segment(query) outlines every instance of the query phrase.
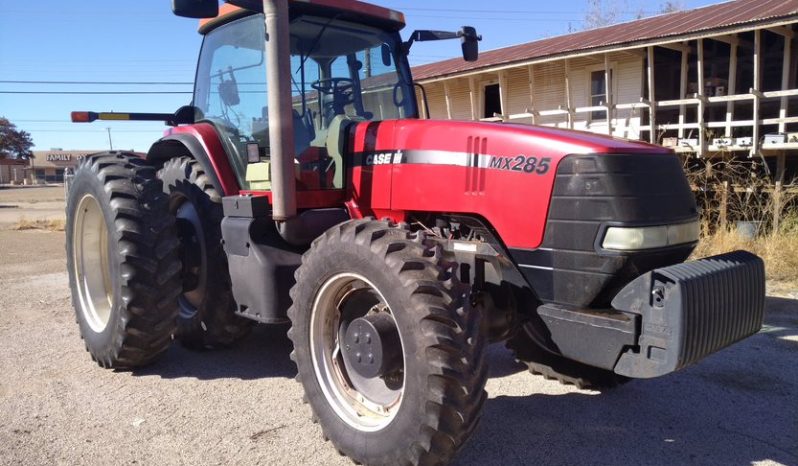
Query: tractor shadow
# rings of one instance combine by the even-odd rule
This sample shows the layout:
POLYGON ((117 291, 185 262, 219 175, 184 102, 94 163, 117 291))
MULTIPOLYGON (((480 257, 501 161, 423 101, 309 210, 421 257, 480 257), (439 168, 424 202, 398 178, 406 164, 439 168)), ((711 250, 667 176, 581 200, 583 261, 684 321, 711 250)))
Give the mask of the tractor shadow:
POLYGON ((188 350, 175 342, 167 353, 154 364, 135 371, 136 376, 156 375, 165 379, 192 378, 202 380, 231 379, 251 380, 265 378, 292 378, 297 374, 296 367, 289 357, 292 350, 292 344, 287 335, 288 325, 259 325, 254 327, 250 335, 233 347, 225 349, 200 351, 188 350))
MULTIPOLYGON (((662 464, 741 465, 770 460, 782 464, 798 464, 798 404, 795 397, 798 392, 798 301, 768 297, 764 328, 761 333, 707 358, 696 365, 662 378, 636 381, 602 392, 578 390, 528 374, 519 374, 509 389, 504 388, 505 380, 488 382, 490 399, 486 402, 480 426, 456 460, 457 465, 586 464, 662 464), (530 386, 520 386, 517 379, 528 376, 530 386)), ((492 366, 511 368, 514 363, 509 352, 493 347, 488 356, 492 366)))
MULTIPOLYGON (((287 336, 289 325, 257 325, 249 336, 233 347, 225 349, 200 351, 189 350, 175 342, 166 354, 152 365, 133 371, 134 375, 139 376, 155 375, 165 379, 190 378, 201 380, 228 379, 252 380, 263 378, 294 378, 297 373, 296 367, 290 359, 290 354, 293 348, 290 340, 287 336)), ((489 347, 490 377, 503 377, 526 370, 526 366, 515 361, 511 358, 491 357, 495 353, 505 351, 502 344, 489 347)))

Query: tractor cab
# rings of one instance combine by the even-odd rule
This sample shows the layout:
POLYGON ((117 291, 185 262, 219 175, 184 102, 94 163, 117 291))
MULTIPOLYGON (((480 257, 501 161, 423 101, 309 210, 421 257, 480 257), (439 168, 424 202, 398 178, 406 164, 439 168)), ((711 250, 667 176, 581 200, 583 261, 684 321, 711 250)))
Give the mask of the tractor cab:
MULTIPOLYGON (((398 28, 322 15, 323 11, 304 11, 290 15, 290 72, 295 174, 299 191, 343 189, 345 165, 341 145, 341 135, 350 122, 368 121, 375 122, 392 119, 416 118, 418 114, 411 76, 398 28)), ((248 12, 229 7, 216 20, 203 23, 201 31, 205 36, 200 56, 194 93, 195 121, 206 121, 213 124, 223 139, 239 184, 245 190, 267 191, 271 189, 269 178, 269 115, 266 96, 268 71, 265 56, 265 21, 262 13, 248 12)))

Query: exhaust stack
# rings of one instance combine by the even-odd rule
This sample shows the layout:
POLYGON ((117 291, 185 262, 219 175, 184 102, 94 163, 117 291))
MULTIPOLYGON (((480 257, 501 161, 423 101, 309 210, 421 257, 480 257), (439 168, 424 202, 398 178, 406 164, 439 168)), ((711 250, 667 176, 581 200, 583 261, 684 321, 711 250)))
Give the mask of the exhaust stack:
POLYGON ((294 175, 294 142, 291 91, 289 26, 289 17, 288 0, 262 0, 266 26, 266 53, 268 96, 268 106, 273 212, 274 220, 280 222, 293 218, 296 214, 296 189, 294 175))

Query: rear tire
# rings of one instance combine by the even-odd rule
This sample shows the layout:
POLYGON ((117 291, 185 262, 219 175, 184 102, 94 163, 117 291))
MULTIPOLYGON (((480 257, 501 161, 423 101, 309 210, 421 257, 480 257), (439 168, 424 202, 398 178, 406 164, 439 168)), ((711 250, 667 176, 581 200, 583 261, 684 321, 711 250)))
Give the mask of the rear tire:
POLYGON ((66 242, 67 262, 73 304, 81 335, 92 358, 102 367, 128 369, 149 364, 170 346, 177 313, 177 297, 180 292, 178 244, 174 221, 167 211, 167 198, 163 194, 155 169, 133 154, 112 152, 90 156, 81 161, 71 182, 67 200, 66 242))
POLYGON ((222 244, 221 222, 224 217, 220 194, 216 190, 200 163, 188 157, 180 157, 168 160, 158 174, 163 183, 163 190, 169 197, 169 211, 176 217, 181 246, 181 259, 183 266, 183 291, 178 300, 180 307, 176 337, 184 346, 193 349, 209 349, 231 346, 250 332, 253 322, 235 314, 236 305, 231 286, 227 257, 222 244))
MULTIPOLYGON (((289 311, 292 327, 289 334, 295 348, 292 356, 298 367, 297 379, 302 383, 314 420, 320 424, 324 435, 343 454, 362 464, 444 464, 450 461, 476 427, 486 395, 484 389, 487 373, 484 357, 487 335, 482 316, 471 307, 465 286, 453 274, 457 263, 446 261, 437 242, 388 222, 357 220, 334 227, 314 242, 296 273, 297 282, 291 291, 293 304, 289 311), (383 375, 368 377, 352 368, 350 329, 355 323, 375 314, 384 321, 390 316, 399 338, 398 349, 395 338, 379 352, 383 355, 394 348, 401 351, 401 366, 394 366, 383 375), (342 332, 347 336, 341 344, 342 332)), ((373 356, 364 351, 364 359, 373 356)))

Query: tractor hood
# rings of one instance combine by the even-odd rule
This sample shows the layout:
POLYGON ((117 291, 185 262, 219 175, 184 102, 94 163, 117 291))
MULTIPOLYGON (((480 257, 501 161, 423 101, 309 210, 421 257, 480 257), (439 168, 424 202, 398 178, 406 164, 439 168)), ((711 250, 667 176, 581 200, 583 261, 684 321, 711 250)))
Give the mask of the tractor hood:
MULTIPOLYGON (((507 246, 527 249, 538 248, 542 242, 551 198, 559 165, 569 155, 589 155, 579 167, 588 175, 596 157, 608 156, 625 158, 665 160, 667 165, 682 169, 678 157, 671 151, 658 146, 589 133, 541 127, 492 123, 423 120, 396 120, 372 123, 364 122, 352 126, 349 131, 349 152, 354 159, 350 197, 360 206, 369 206, 377 216, 390 212, 406 212, 421 211, 461 213, 483 217, 500 233, 507 246)), ((580 183, 589 182, 589 177, 580 177, 573 182, 580 183)))

